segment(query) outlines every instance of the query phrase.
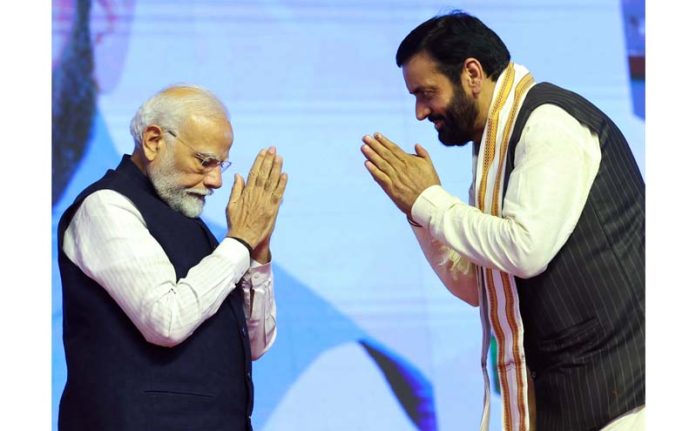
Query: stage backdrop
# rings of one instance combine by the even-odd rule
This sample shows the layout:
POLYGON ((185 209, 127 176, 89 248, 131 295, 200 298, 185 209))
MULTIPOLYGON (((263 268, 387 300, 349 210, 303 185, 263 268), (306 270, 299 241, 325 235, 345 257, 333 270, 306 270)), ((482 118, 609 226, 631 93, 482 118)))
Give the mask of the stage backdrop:
MULTIPOLYGON (((475 430, 481 414, 483 383, 480 367, 481 336, 478 312, 449 294, 426 263, 403 215, 394 207, 364 169, 360 137, 379 130, 407 149, 420 142, 429 150, 446 189, 465 198, 471 179, 471 147, 447 149, 439 143, 430 122, 420 123, 414 118, 414 99, 407 92, 394 58, 397 45, 412 28, 434 15, 458 7, 478 16, 505 40, 515 61, 528 67, 539 81, 550 81, 583 94, 611 116, 627 136, 642 170, 644 165, 642 81, 640 58, 644 61, 643 2, 598 0, 517 1, 493 0, 450 3, 416 0, 361 1, 281 0, 215 1, 53 0, 53 427, 66 374, 62 344, 60 281, 55 260, 55 226, 60 215, 82 188, 116 165, 122 153, 131 153, 133 145, 127 126, 139 103, 170 83, 184 82, 202 85, 219 95, 228 107, 236 134, 224 187, 209 199, 203 216, 220 237, 225 231, 224 209, 235 171, 246 174, 258 149, 274 144, 283 156, 290 179, 272 243, 278 308, 278 339, 272 349, 253 366, 256 389, 254 423, 257 430, 475 430)), ((499 429, 499 397, 494 395, 491 429, 499 429)))

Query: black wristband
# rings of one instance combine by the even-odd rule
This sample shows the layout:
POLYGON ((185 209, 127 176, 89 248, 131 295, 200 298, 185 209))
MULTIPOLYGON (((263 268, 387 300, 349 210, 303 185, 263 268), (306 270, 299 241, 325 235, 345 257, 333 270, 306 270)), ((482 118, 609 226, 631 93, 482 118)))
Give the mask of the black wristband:
POLYGON ((236 240, 246 247, 248 250, 250 258, 252 255, 253 250, 251 246, 245 241, 238 237, 229 237, 236 240))
POLYGON ((417 227, 421 227, 422 229, 422 225, 418 224, 416 221, 412 219, 410 215, 407 215, 407 221, 413 226, 417 227))

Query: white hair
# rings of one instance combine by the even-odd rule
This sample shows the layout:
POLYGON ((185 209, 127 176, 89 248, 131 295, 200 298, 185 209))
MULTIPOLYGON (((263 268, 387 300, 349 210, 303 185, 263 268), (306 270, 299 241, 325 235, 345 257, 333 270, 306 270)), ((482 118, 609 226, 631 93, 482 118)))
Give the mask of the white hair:
POLYGON ((223 103, 210 91, 200 86, 185 84, 176 84, 164 88, 144 102, 139 108, 132 119, 130 125, 130 132, 134 140, 136 148, 141 147, 143 131, 149 126, 155 124, 165 128, 177 129, 190 115, 194 114, 208 117, 229 119, 229 114, 223 103))

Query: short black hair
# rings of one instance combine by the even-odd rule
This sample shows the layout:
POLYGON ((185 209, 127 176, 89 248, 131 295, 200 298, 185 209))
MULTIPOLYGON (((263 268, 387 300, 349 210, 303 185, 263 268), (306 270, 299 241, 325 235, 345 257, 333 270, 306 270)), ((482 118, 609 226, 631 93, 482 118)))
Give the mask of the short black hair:
POLYGON ((477 18, 461 11, 455 10, 445 15, 436 16, 422 23, 408 34, 401 43, 396 54, 396 64, 400 67, 418 53, 425 52, 436 62, 440 71, 449 78, 452 83, 456 84, 460 83, 460 77, 464 61, 471 57, 476 58, 481 64, 485 73, 495 82, 510 61, 510 53, 500 37, 477 18))

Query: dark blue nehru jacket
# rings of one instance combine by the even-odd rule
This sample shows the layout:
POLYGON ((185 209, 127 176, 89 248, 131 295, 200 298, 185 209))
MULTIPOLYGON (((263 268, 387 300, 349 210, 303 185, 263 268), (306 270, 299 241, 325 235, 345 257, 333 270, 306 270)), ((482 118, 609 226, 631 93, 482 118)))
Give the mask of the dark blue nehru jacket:
POLYGON ((130 199, 143 216, 149 231, 162 247, 175 269, 177 279, 184 277, 193 266, 215 249, 218 243, 204 223, 198 218, 189 218, 173 210, 158 197, 148 178, 134 165, 129 156, 124 156, 118 167, 84 190, 62 216, 59 226, 59 264, 62 281, 64 339, 68 376, 60 404, 59 429, 63 431, 83 430, 98 431, 251 430, 250 418, 253 405, 253 391, 249 343, 242 305, 241 289, 234 289, 215 315, 204 322, 187 340, 172 348, 162 347, 149 343, 105 290, 70 261, 62 250, 62 240, 66 229, 80 204, 89 194, 102 189, 114 190, 130 199))

